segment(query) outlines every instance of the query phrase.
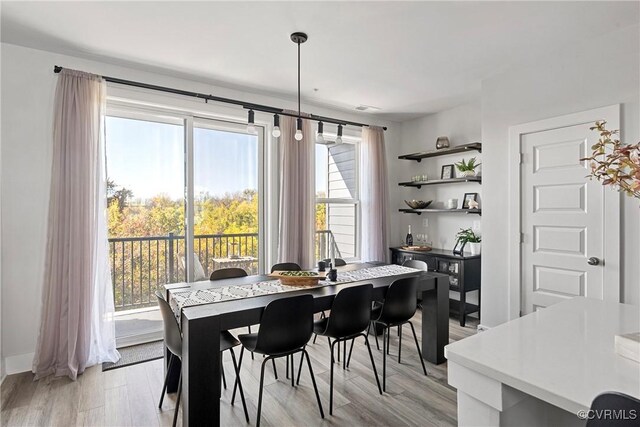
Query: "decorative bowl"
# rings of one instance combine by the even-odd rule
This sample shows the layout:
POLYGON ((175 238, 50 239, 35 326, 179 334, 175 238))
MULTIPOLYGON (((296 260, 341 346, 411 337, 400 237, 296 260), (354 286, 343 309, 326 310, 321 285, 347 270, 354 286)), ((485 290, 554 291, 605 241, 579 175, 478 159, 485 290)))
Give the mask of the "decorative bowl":
POLYGON ((298 287, 313 287, 318 285, 319 280, 323 280, 326 276, 326 272, 302 271, 275 271, 269 274, 270 277, 278 278, 283 285, 298 287))
POLYGON ((432 201, 411 200, 411 201, 404 200, 405 202, 410 208, 415 209, 424 209, 428 207, 432 202, 432 201))

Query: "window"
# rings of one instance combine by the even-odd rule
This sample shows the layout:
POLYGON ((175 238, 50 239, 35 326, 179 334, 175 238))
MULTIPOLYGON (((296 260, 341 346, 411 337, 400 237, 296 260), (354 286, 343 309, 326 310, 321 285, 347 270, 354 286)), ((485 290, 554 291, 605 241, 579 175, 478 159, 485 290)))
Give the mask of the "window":
POLYGON ((116 103, 108 105, 105 127, 106 144, 109 249, 115 306, 118 315, 116 319, 116 338, 119 346, 159 337, 162 325, 154 293, 167 283, 206 280, 214 270, 227 267, 244 268, 250 275, 265 271, 263 225, 264 128, 257 125, 258 135, 248 135, 245 124, 203 118, 161 110, 146 110, 116 103))
POLYGON ((359 257, 358 240, 359 206, 358 193, 357 140, 352 143, 345 143, 338 145, 316 144, 316 257, 320 259, 329 258, 331 254, 331 240, 335 241, 336 247, 335 256, 344 259, 355 259, 359 257))

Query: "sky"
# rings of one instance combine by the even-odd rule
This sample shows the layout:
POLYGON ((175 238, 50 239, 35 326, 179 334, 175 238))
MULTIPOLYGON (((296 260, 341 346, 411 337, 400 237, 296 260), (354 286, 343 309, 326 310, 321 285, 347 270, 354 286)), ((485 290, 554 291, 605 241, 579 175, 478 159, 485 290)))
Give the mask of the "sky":
MULTIPOLYGON (((184 159, 183 126, 170 124, 112 117, 106 117, 106 128, 107 176, 119 187, 123 186, 133 191, 133 199, 147 199, 160 194, 164 194, 175 200, 184 197, 184 159)), ((258 189, 258 138, 254 135, 201 128, 194 128, 194 193, 196 197, 203 192, 207 192, 212 196, 219 196, 228 193, 240 192, 246 189, 258 189)), ((327 161, 317 162, 316 169, 317 191, 326 191, 327 161)), ((316 158, 326 160, 326 146, 316 145, 316 158)))

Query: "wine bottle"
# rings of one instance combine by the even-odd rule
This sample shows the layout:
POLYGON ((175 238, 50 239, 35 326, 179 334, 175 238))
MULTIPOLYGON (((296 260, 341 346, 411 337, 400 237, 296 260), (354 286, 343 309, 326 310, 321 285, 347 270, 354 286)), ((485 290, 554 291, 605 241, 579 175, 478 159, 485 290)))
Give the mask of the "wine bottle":
POLYGON ((409 246, 413 246, 413 237, 411 231, 411 225, 409 225, 408 228, 408 233, 406 237, 406 245, 409 246))

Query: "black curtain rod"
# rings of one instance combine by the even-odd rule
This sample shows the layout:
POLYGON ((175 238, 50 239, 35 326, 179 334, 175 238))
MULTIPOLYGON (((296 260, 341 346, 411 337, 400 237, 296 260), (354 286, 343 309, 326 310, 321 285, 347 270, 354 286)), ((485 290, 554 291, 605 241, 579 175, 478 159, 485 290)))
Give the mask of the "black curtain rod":
MULTIPOLYGON (((212 101, 236 105, 240 106, 245 109, 253 110, 267 113, 276 114, 293 117, 299 117, 294 113, 286 113, 284 109, 227 98, 172 88, 105 76, 101 76, 105 81, 113 83, 136 87, 175 94, 203 99, 207 102, 212 101)), ((337 125, 348 125, 360 127, 368 127, 371 125, 311 114, 304 117, 313 120, 336 124, 337 125)), ((54 73, 59 73, 64 68, 56 65, 54 68, 54 73)), ((384 126, 383 130, 388 130, 384 126)))

